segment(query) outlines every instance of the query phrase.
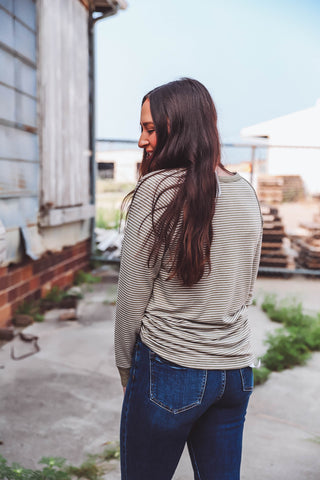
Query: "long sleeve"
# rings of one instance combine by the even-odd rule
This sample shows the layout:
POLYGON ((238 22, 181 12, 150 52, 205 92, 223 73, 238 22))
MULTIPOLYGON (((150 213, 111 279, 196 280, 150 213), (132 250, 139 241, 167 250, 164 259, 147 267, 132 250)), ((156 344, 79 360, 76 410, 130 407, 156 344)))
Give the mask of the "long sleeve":
POLYGON ((148 261, 152 237, 152 228, 151 213, 154 190, 153 188, 154 180, 148 179, 137 189, 128 216, 122 249, 118 288, 118 293, 116 309, 115 334, 115 348, 116 364, 119 370, 123 386, 125 386, 128 378, 136 338, 140 331, 143 316, 152 293, 154 280, 157 275, 159 262, 153 267, 148 267, 148 261))
POLYGON ((252 304, 253 296, 253 292, 256 279, 258 272, 260 261, 261 250, 262 242, 263 230, 263 226, 261 226, 261 232, 259 240, 256 247, 254 258, 252 266, 252 272, 248 298, 246 302, 246 306, 248 306, 252 304))

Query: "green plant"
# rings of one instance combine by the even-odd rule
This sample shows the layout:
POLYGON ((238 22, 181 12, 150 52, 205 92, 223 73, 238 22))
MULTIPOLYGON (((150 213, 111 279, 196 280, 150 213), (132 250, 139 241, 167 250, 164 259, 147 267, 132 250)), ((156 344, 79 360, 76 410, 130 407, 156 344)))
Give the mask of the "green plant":
POLYGON ((45 457, 41 459, 39 463, 46 466, 40 470, 27 469, 17 463, 12 463, 11 467, 7 463, 6 459, 0 455, 0 478, 3 480, 71 480, 72 477, 64 469, 65 459, 52 457, 52 458, 45 457))
POLYGON ((61 287, 57 286, 53 286, 49 292, 45 295, 44 300, 46 300, 54 303, 59 304, 66 295, 66 292, 59 288, 61 287))
POLYGON ((273 334, 269 334, 266 341, 268 348, 261 360, 263 367, 255 372, 256 385, 263 383, 269 376, 263 369, 274 371, 280 371, 298 365, 303 365, 310 356, 312 351, 320 350, 320 312, 315 316, 308 315, 304 313, 302 303, 298 302, 294 299, 285 299, 279 302, 275 294, 267 294, 264 299, 261 308, 266 312, 270 319, 283 324, 283 328, 279 329, 273 334))
POLYGON ((75 285, 80 285, 85 283, 87 284, 91 284, 98 283, 101 281, 101 277, 97 277, 93 275, 89 272, 86 272, 82 270, 81 270, 79 271, 78 271, 75 277, 74 282, 75 285))
POLYGON ((118 230, 120 225, 121 219, 121 210, 117 209, 110 211, 106 211, 106 209, 100 208, 97 209, 97 210, 95 223, 98 228, 110 229, 114 229, 118 230))
POLYGON ((104 472, 104 468, 96 464, 94 460, 87 460, 80 465, 80 467, 68 466, 66 470, 68 474, 69 474, 73 477, 77 477, 79 480, 84 478, 90 480, 100 480, 104 472))
POLYGON ((105 449, 100 456, 101 459, 107 461, 111 461, 109 460, 115 459, 119 460, 120 456, 120 447, 119 442, 109 442, 109 446, 106 448, 105 449))
POLYGON ((119 459, 119 444, 111 441, 111 446, 98 455, 88 455, 87 460, 82 463, 79 467, 66 464, 66 459, 59 457, 43 457, 38 463, 45 466, 41 469, 28 469, 17 463, 13 463, 9 466, 6 459, 0 455, 0 480, 72 480, 76 478, 88 480, 102 480, 105 472, 105 466, 98 463, 104 461, 109 461, 112 459, 119 459))
POLYGON ((257 386, 263 384, 268 379, 271 372, 268 368, 261 366, 263 367, 253 369, 254 379, 254 385, 257 386))
POLYGON ((270 346, 262 358, 262 364, 271 371, 281 371, 285 369, 290 368, 296 365, 303 365, 310 356, 310 352, 304 340, 303 336, 296 333, 290 332, 285 329, 280 329, 274 334, 269 334, 265 343, 270 346))
POLYGON ((108 446, 104 449, 102 453, 98 454, 93 454, 95 455, 89 454, 88 457, 89 459, 94 460, 100 459, 102 461, 109 461, 113 459, 119 460, 120 456, 120 447, 119 442, 107 442, 108 446))
POLYGON ((274 294, 267 294, 264 298, 264 299, 261 305, 261 309, 269 316, 270 316, 270 314, 274 312, 275 307, 276 303, 276 295, 274 294))
POLYGON ((15 314, 21 314, 28 315, 32 317, 34 321, 38 322, 42 322, 44 320, 44 316, 40 313, 40 309, 39 302, 33 300, 31 301, 25 301, 20 304, 17 308, 15 312, 15 314))

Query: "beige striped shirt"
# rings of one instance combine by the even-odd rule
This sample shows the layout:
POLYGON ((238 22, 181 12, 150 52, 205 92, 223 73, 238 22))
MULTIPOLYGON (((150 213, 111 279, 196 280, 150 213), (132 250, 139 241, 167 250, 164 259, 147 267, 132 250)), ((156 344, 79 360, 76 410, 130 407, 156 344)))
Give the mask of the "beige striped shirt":
MULTIPOLYGON (((262 235, 262 219, 259 204, 253 187, 237 173, 231 176, 219 176, 219 194, 213 219, 213 240, 211 248, 211 272, 208 267, 199 282, 191 287, 184 286, 175 278, 168 280, 167 255, 159 255, 155 266, 148 268, 149 245, 152 240, 151 215, 153 196, 161 189, 174 183, 185 172, 180 169, 173 171, 160 171, 155 175, 149 175, 138 190, 130 208, 122 249, 116 313, 115 336, 115 354, 123 385, 127 382, 136 336, 140 335, 143 343, 163 358, 186 367, 206 369, 229 369, 246 367, 254 361, 254 355, 251 348, 247 309, 252 300, 253 289, 259 265, 262 235)), ((175 193, 168 191, 160 197, 159 206, 165 206, 175 193)))

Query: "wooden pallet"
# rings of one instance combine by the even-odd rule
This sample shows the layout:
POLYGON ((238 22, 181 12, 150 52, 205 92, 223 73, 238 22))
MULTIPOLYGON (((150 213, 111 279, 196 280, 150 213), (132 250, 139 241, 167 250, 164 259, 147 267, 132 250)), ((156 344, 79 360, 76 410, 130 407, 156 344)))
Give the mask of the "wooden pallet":
POLYGON ((275 267, 286 268, 288 265, 288 256, 283 249, 283 239, 285 235, 284 227, 281 219, 278 214, 278 209, 269 205, 261 204, 261 210, 264 222, 263 227, 263 231, 262 246, 260 262, 260 267, 275 267))

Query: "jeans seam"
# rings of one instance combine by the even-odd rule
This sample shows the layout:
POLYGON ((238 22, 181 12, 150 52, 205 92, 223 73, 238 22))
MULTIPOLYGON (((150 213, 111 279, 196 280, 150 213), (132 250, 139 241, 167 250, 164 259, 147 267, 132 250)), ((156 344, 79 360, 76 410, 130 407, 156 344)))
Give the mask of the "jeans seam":
POLYGON ((221 384, 221 388, 219 393, 215 401, 217 402, 218 401, 221 399, 224 393, 226 385, 226 372, 225 370, 221 370, 222 378, 221 384))
POLYGON ((245 369, 240 369, 240 372, 242 384, 242 388, 244 392, 252 392, 253 390, 253 386, 247 386, 247 385, 244 378, 243 374, 243 370, 245 369))
POLYGON ((196 474, 198 475, 198 479, 196 480, 201 480, 201 478, 198 465, 197 462, 196 457, 192 443, 191 439, 189 439, 189 443, 190 451, 192 455, 193 462, 196 468, 196 474))
POLYGON ((134 385, 135 383, 135 376, 137 369, 136 365, 137 363, 137 359, 139 351, 139 343, 136 344, 136 349, 133 367, 131 377, 131 384, 128 398, 126 404, 126 408, 124 414, 124 420, 123 445, 123 450, 122 454, 123 452, 124 476, 125 476, 124 480, 128 479, 127 478, 127 458, 126 454, 127 434, 127 419, 129 407, 134 385))

